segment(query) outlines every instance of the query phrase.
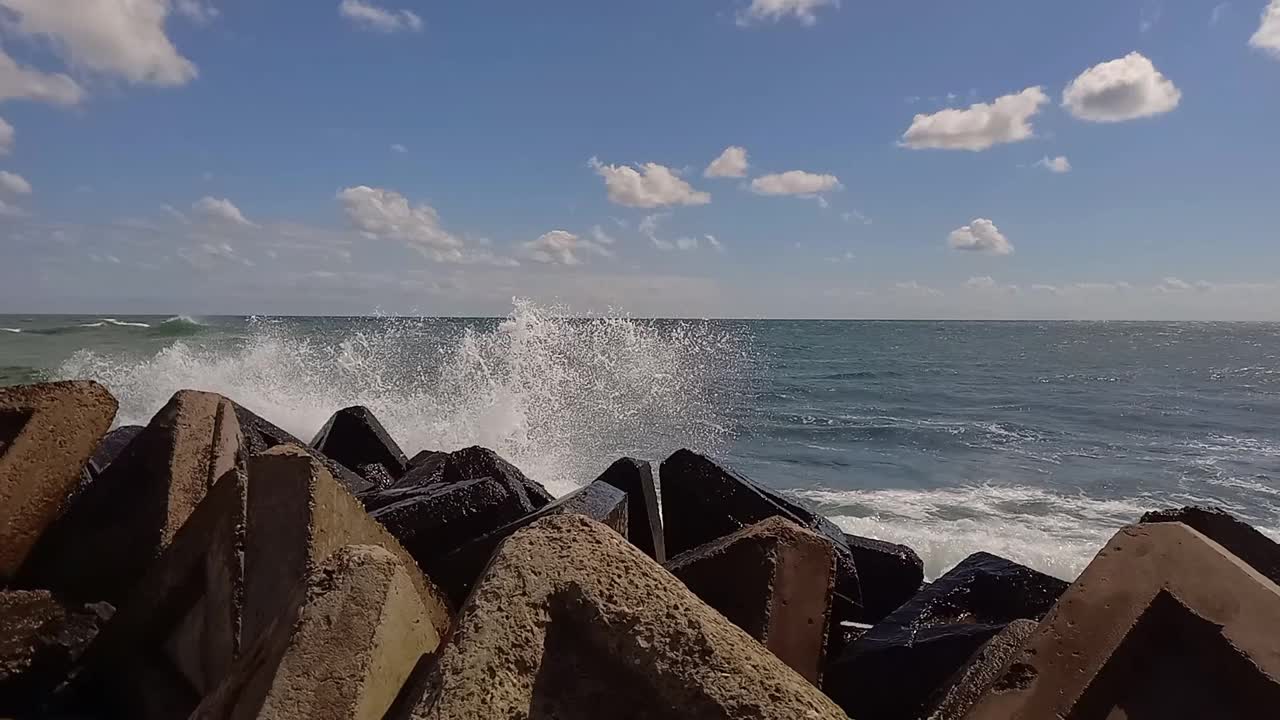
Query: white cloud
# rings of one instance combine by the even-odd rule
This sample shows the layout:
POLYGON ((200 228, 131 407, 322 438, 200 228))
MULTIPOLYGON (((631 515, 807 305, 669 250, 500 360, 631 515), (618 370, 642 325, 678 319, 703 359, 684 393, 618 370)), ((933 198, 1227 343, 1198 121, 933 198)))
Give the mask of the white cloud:
POLYGON ((976 103, 965 109, 945 109, 933 114, 917 114, 902 137, 901 145, 913 149, 939 149, 981 151, 998 144, 1024 141, 1035 135, 1030 121, 1049 99, 1039 86, 1028 88, 1019 93, 1000 97, 991 103, 976 103))
POLYGON ((26 217, 26 212, 18 207, 10 204, 0 199, 0 216, 5 217, 26 217))
POLYGON ((585 239, 564 230, 553 230, 532 241, 527 242, 522 245, 524 253, 533 260, 540 262, 567 265, 579 265, 583 262, 579 255, 585 253, 592 253, 607 257, 611 256, 612 252, 599 243, 585 239))
POLYGON ((256 227, 256 225, 247 219, 236 205, 227 199, 220 199, 209 196, 205 196, 192 204, 192 211, 210 220, 248 227, 256 227))
POLYGON ((729 146, 714 160, 708 165, 704 172, 704 177, 715 178, 742 178, 746 176, 749 164, 746 149, 739 146, 729 146))
POLYGON ((1148 33, 1159 22, 1163 14, 1163 3, 1159 0, 1147 0, 1144 4, 1140 11, 1139 26, 1140 33, 1148 33))
POLYGON ((723 243, 714 235, 706 234, 704 236, 710 247, 711 247, 716 251, 721 253, 725 252, 726 249, 723 243))
POLYGON ((591 230, 593 240, 602 245, 611 245, 615 244, 616 240, 613 236, 609 235, 600 225, 594 225, 591 230))
POLYGON ((696 191, 673 170, 665 166, 651 162, 640 165, 638 169, 624 165, 605 165, 593 156, 587 163, 604 179, 609 199, 616 204, 630 207, 651 208, 678 205, 704 205, 711 202, 710 193, 696 191))
POLYGON ((841 217, 845 222, 850 223, 856 222, 865 225, 869 225, 873 224, 870 218, 860 211, 855 209, 841 214, 841 217))
POLYGON ((1213 288, 1211 284, 1203 281, 1192 283, 1177 277, 1164 277, 1154 288, 1157 292, 1164 293, 1172 293, 1187 292, 1195 290, 1206 291, 1213 288))
POLYGON ((1260 26, 1249 41, 1250 46, 1267 52, 1280 60, 1280 0, 1272 0, 1263 11, 1260 26))
POLYGON ((842 186, 836 176, 828 174, 818 174, 797 170, 765 175, 755 178, 750 185, 752 192, 763 195, 790 195, 811 196, 824 192, 841 189, 842 186))
POLYGON ((964 284, 964 288, 975 290, 990 290, 996 288, 997 284, 995 280, 990 276, 975 276, 968 279, 964 284))
POLYGON ((199 0, 175 0, 174 7, 175 12, 198 24, 206 24, 217 18, 220 13, 218 9, 209 4, 205 4, 199 0))
POLYGON ((0 188, 10 193, 26 195, 32 193, 32 188, 28 181, 20 175, 6 171, 0 171, 0 188))
POLYGON ((1099 64, 1083 72, 1066 87, 1063 94, 1063 106, 1077 118, 1094 122, 1118 122, 1153 116, 1169 112, 1178 107, 1182 92, 1168 79, 1160 73, 1149 59, 1137 52, 1132 52, 1122 58, 1099 64))
POLYGON ((390 149, 394 152, 402 154, 407 153, 408 151, 407 147, 402 144, 397 143, 390 145, 390 149))
POLYGON ((697 248, 699 244, 698 239, 694 237, 679 237, 675 242, 677 248, 683 251, 692 250, 697 248))
POLYGON ((11 151, 16 135, 14 128, 6 121, 0 117, 0 155, 7 154, 11 151))
POLYGON ((957 250, 976 252, 995 255, 1006 255, 1014 253, 1014 247, 990 219, 977 218, 969 224, 951 232, 948 238, 948 246, 957 250))
POLYGON ((754 22, 771 21, 776 22, 788 16, 792 16, 808 27, 815 24, 817 19, 815 11, 825 6, 839 7, 839 0, 752 0, 749 6, 738 14, 737 23, 742 26, 748 25, 754 22))
POLYGON ((64 74, 47 73, 37 70, 20 66, 9 56, 0 49, 0 100, 15 99, 19 98, 47 102, 60 105, 75 105, 83 99, 84 91, 76 81, 64 74))
POLYGON ((339 6, 339 12, 341 16, 361 26, 374 30, 387 33, 402 31, 420 31, 424 23, 418 15, 408 10, 389 10, 362 0, 342 0, 339 6))
POLYGON ((197 76, 197 66, 180 54, 166 34, 164 24, 170 9, 169 0, 4 0, 0 0, 0 6, 11 12, 14 18, 8 27, 21 34, 47 38, 55 51, 71 66, 93 72, 121 77, 132 83, 171 86, 183 85, 197 76))
POLYGON ((1063 156, 1051 157, 1046 156, 1035 163, 1035 167, 1042 167, 1053 173, 1060 174, 1071 172, 1072 167, 1067 157, 1063 156))
POLYGON ((362 186, 355 186, 340 191, 337 195, 349 220, 365 237, 394 240, 405 243, 433 257, 438 261, 462 262, 466 260, 462 253, 463 241, 441 228, 438 213, 426 204, 413 205, 402 195, 392 190, 362 186))

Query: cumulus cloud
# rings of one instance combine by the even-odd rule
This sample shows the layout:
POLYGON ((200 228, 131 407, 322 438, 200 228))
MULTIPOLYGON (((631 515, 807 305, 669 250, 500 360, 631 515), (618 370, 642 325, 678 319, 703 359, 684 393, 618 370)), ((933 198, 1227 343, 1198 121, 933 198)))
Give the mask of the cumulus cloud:
POLYGON ((763 195, 788 195, 811 196, 824 192, 841 189, 842 186, 836 176, 828 174, 818 174, 797 170, 765 175, 755 178, 750 185, 752 192, 763 195))
POLYGON ((604 179, 609 199, 616 204, 639 208, 653 208, 680 205, 704 205, 711 202, 710 193, 696 191, 673 170, 665 166, 650 162, 634 167, 623 165, 606 165, 593 156, 587 163, 604 179))
POLYGON ((1084 71, 1065 88, 1063 95, 1063 106, 1077 118, 1093 122, 1118 122, 1153 116, 1169 112, 1180 104, 1181 92, 1172 82, 1158 71, 1150 60, 1138 52, 1132 52, 1122 58, 1102 63, 1084 71))
POLYGON ((6 171, 0 171, 0 189, 13 194, 17 194, 26 195, 32 193, 32 188, 28 181, 20 175, 6 171))
POLYGON ((945 109, 933 114, 917 114, 902 137, 901 144, 911 149, 939 149, 981 151, 998 144, 1020 142, 1035 136, 1031 120, 1049 99, 1039 86, 1028 88, 1019 93, 1003 96, 990 103, 976 103, 965 109, 945 109))
POLYGON ((256 227, 256 225, 247 219, 236 205, 227 199, 220 199, 209 196, 205 196, 191 205, 193 212, 210 220, 220 222, 248 227, 256 227))
POLYGON ((1178 293, 1196 291, 1206 292, 1214 288, 1213 284, 1202 280, 1194 283, 1186 281, 1180 278, 1171 276, 1164 278, 1153 287, 1157 292, 1164 293, 1178 293))
POLYGON ((752 0, 749 6, 740 12, 737 17, 737 22, 741 27, 757 22, 769 21, 776 22, 790 16, 796 18, 802 25, 811 26, 817 21, 816 11, 824 6, 839 7, 839 0, 752 0))
POLYGON ((1230 2, 1221 2, 1214 6, 1211 12, 1209 26, 1215 26, 1219 23, 1226 11, 1230 9, 1230 2))
POLYGON ((1267 52, 1280 60, 1280 0, 1272 0, 1263 11, 1260 25, 1258 29, 1251 37, 1249 41, 1250 46, 1267 52))
POLYGON ((977 276, 969 278, 964 284, 964 287, 968 289, 981 290, 988 290, 996 288, 997 284, 995 280, 990 276, 977 276))
POLYGON ((726 249, 723 243, 715 235, 707 234, 704 237, 711 248, 718 252, 723 253, 726 249))
POLYGON ((0 49, 0 101, 10 99, 27 99, 67 106, 79 103, 84 98, 84 92, 80 85, 68 75, 57 73, 47 73, 20 65, 0 49))
POLYGON ((0 117, 0 155, 7 154, 11 151, 16 135, 14 128, 6 121, 0 117))
POLYGON ((952 231, 948 236, 948 246, 956 250, 976 252, 995 255, 1008 255, 1014 253, 1014 247, 1007 238, 1003 235, 990 219, 977 218, 967 225, 952 231))
POLYGON ((404 154, 408 152, 408 148, 402 144, 397 143, 390 145, 390 149, 394 152, 401 154, 404 154))
MULTIPOLYGON (((164 86, 184 85, 198 75, 196 65, 180 54, 165 32, 165 21, 170 9, 170 0, 79 0, 75 2, 42 0, 0 0, 0 6, 11 12, 10 28, 17 33, 47 39, 54 51, 73 67, 96 73, 121 77, 131 83, 164 86)), ((69 87, 63 83, 62 93, 70 93, 69 87)))
POLYGON ((1046 156, 1035 163, 1035 167, 1042 167, 1053 173, 1060 174, 1071 172, 1072 167, 1067 157, 1063 156, 1051 157, 1046 156))
POLYGON ((729 146, 714 160, 708 165, 704 172, 704 177, 715 178, 742 178, 746 176, 749 164, 746 149, 739 146, 729 146))
POLYGON ((870 218, 860 211, 855 209, 841 214, 841 217, 844 222, 851 223, 857 223, 865 225, 870 225, 874 223, 870 218))
POLYGON ((367 238, 391 240, 404 243, 439 262, 487 262, 495 264, 510 264, 510 261, 484 253, 477 255, 464 255, 462 241, 441 227, 439 217, 435 209, 425 204, 412 205, 403 195, 392 190, 362 186, 355 186, 340 191, 336 196, 352 225, 367 238))
POLYGON ((536 239, 523 244, 522 248, 527 257, 539 262, 567 265, 579 265, 583 262, 580 255, 587 254, 595 254, 607 257, 612 255, 611 251, 599 243, 585 239, 564 230, 552 230, 536 239))
POLYGON ((392 33, 402 31, 418 32, 423 28, 423 22, 418 15, 408 10, 390 10, 362 0, 342 0, 339 6, 339 14, 359 26, 384 33, 392 33))

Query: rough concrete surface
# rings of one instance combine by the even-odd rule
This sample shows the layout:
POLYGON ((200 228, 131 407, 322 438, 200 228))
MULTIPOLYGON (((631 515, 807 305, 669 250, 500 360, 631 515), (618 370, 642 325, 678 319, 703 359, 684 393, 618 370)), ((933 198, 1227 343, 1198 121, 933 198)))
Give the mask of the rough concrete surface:
POLYGON ((986 642, 935 697, 932 710, 926 720, 959 720, 995 682, 1022 645, 1034 632, 1038 626, 1037 621, 1022 619, 1012 621, 1002 630, 986 642))
MULTIPOLYGON (((418 568, 414 560, 388 531, 366 514, 361 504, 305 448, 281 444, 250 458, 246 560, 246 595, 243 633, 246 638, 255 638, 279 616, 290 614, 293 591, 329 554, 346 545, 359 544, 378 545, 398 555, 408 568, 418 568)), ((451 615, 446 597, 419 571, 410 573, 435 628, 440 635, 447 633, 451 615)))
POLYGON ((1227 549, 1274 583, 1280 584, 1280 545, 1250 525, 1241 521, 1220 508, 1190 506, 1177 509, 1149 512, 1142 516, 1140 523, 1181 522, 1210 538, 1227 549))
POLYGON ((632 543, 660 564, 665 564, 667 557, 662 522, 658 507, 658 496, 651 466, 645 461, 625 457, 615 461, 595 481, 609 484, 626 492, 628 497, 628 526, 627 537, 632 543))
POLYGON ((594 718, 744 718, 790 720, 798 718, 844 720, 844 714, 809 683, 742 631, 695 597, 685 586, 612 530, 575 514, 550 515, 516 533, 505 541, 459 615, 451 641, 444 648, 412 716, 417 719, 564 718, 568 720, 594 718))
POLYGON ((84 658, 85 670, 78 682, 81 695, 111 706, 125 716, 149 720, 186 716, 223 678, 240 652, 244 596, 244 556, 246 521, 247 483, 243 472, 226 473, 197 507, 172 542, 129 594, 84 658))
POLYGON ((761 522, 672 559, 666 567, 696 595, 756 639, 803 677, 816 685, 820 680, 835 571, 835 558, 829 541, 779 516, 761 522))
POLYGON ((177 392, 107 469, 75 499, 34 548, 20 574, 22 586, 48 588, 85 601, 100 600, 120 604, 136 582, 169 543, 212 486, 224 474, 242 465, 239 428, 230 401, 216 394, 185 390, 177 392))
POLYGON ((230 670, 222 686, 205 699, 191 716, 192 720, 292 720, 299 717, 320 720, 381 720, 420 658, 436 649, 440 640, 411 576, 417 571, 395 554, 376 546, 354 545, 338 549, 310 574, 300 592, 297 615, 281 618, 263 633, 257 644, 230 670))
POLYGON ((1061 717, 1076 720, 1119 718, 1237 718, 1273 716, 1280 705, 1280 645, 1276 641, 1276 628, 1280 628, 1280 587, 1208 537, 1181 523, 1133 525, 1118 532, 1062 597, 997 681, 966 717, 970 720, 1036 720, 1061 717))
POLYGON ((312 447, 368 480, 378 487, 386 487, 405 473, 407 461, 405 454, 371 411, 363 406, 352 406, 340 410, 332 415, 310 443, 312 447))
POLYGON ((79 486, 82 470, 113 421, 118 404, 106 389, 93 381, 70 381, 0 388, 0 506, 3 510, 0 527, 0 584, 14 577, 41 535, 63 508, 64 500, 79 486))

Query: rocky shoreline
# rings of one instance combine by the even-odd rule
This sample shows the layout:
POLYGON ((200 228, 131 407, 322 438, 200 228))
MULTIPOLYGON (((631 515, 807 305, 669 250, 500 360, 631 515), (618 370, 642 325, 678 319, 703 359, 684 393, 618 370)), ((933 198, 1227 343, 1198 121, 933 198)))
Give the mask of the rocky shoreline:
POLYGON ((1070 584, 992 554, 977 553, 929 584, 911 548, 846 534, 807 507, 688 449, 662 460, 656 480, 649 462, 623 457, 578 491, 558 499, 495 453, 480 447, 407 456, 365 407, 342 408, 306 444, 224 396, 180 390, 146 427, 111 427, 118 403, 103 387, 86 380, 0 389, 0 718, 346 718, 400 720, 412 718, 855 718, 860 720, 1267 717, 1280 705, 1280 545, 1219 509, 1187 508, 1149 513, 1116 534, 1075 582, 1070 584))

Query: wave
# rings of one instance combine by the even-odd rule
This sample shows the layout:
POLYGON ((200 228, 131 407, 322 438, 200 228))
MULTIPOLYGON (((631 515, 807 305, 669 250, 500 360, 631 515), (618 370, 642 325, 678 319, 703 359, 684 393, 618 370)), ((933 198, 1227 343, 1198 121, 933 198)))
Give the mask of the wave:
POLYGON ((0 331, 4 332, 15 333, 21 333, 23 330, 16 328, 0 328, 0 331))
POLYGON ((141 322, 120 321, 114 318, 103 318, 101 322, 119 327, 124 327, 147 328, 151 327, 149 323, 141 322))
POLYGON ((711 453, 721 449, 734 434, 724 395, 735 396, 751 355, 748 338, 703 322, 659 323, 618 316, 572 319, 526 301, 517 301, 509 317, 499 323, 457 331, 439 320, 386 318, 363 321, 334 339, 290 330, 286 323, 254 318, 243 340, 219 348, 178 340, 143 360, 82 350, 57 369, 58 376, 97 379, 120 399, 119 423, 144 423, 180 388, 196 388, 225 394, 305 440, 310 438, 336 409, 357 403, 370 407, 408 454, 423 449, 455 449, 476 443, 495 449, 559 495, 591 479, 621 454, 656 459, 685 444, 711 453))
POLYGON ((165 337, 180 337, 194 335, 204 332, 207 328, 205 324, 191 317, 183 315, 177 315, 164 320, 152 329, 152 334, 165 337))
MULTIPOLYGON (((813 503, 846 532, 911 546, 922 556, 927 579, 934 579, 975 551, 991 552, 1067 580, 1074 579, 1119 528, 1136 522, 1148 510, 1194 503, 1198 498, 1145 495, 1106 499, 1077 494, 1064 494, 1033 486, 985 484, 925 490, 879 489, 842 491, 823 489, 797 490, 791 493, 813 503)), ((1273 537, 1280 537, 1280 528, 1259 524, 1258 529, 1273 537)))

